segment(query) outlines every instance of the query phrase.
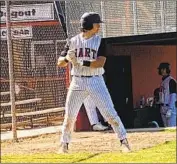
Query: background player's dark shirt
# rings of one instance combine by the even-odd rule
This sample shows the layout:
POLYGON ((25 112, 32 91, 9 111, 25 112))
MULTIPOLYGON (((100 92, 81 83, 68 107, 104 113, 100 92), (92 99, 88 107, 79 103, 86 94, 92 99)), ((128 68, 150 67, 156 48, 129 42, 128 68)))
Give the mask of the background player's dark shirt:
MULTIPOLYGON (((175 80, 173 79, 171 79, 169 83, 169 90, 170 94, 175 93, 177 93, 177 84, 175 80)), ((169 78, 169 75, 167 76, 162 78, 162 80, 165 80, 168 76, 169 78)))

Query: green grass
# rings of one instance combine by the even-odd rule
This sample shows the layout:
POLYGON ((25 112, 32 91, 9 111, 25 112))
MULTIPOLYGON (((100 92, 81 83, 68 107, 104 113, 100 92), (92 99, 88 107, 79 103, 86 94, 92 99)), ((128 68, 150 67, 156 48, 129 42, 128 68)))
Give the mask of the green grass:
POLYGON ((64 162, 71 163, 75 163, 75 162, 84 160, 90 158, 90 157, 95 154, 87 153, 76 153, 72 154, 43 154, 21 155, 12 155, 2 156, 1 163, 33 163, 66 163, 64 162))
POLYGON ((172 141, 164 144, 160 145, 147 149, 136 152, 134 152, 127 154, 114 153, 110 153, 100 154, 100 155, 90 159, 83 161, 86 162, 107 162, 111 163, 112 162, 121 162, 134 163, 138 163, 142 162, 151 163, 155 162, 158 163, 176 163, 176 141, 172 141))
POLYGON ((10 155, 2 156, 1 162, 4 163, 22 163, 26 162, 31 163, 65 163, 63 162, 72 163, 80 162, 83 163, 94 163, 98 162, 101 163, 105 162, 114 163, 124 162, 131 163, 160 163, 175 163, 176 161, 176 141, 172 141, 150 148, 139 151, 126 154, 122 154, 117 152, 109 153, 101 153, 97 154, 91 153, 79 153, 62 155, 54 154, 45 154, 25 155, 10 155))
POLYGON ((165 129, 165 132, 176 132, 176 129, 165 129))

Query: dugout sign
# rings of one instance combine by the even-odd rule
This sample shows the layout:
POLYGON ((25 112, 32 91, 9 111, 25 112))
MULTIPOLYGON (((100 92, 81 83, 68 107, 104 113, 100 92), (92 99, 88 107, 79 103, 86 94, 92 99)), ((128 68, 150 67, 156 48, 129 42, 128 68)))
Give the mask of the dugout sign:
MULTIPOLYGON (((37 4, 19 5, 15 5, 10 8, 11 21, 14 22, 22 22, 37 21, 41 21, 54 20, 54 16, 53 3, 47 3, 45 4, 37 4)), ((5 23, 6 19, 6 9, 3 5, 2 7, 1 5, 0 16, 1 23, 5 23)))
MULTIPOLYGON (((15 39, 28 39, 32 38, 32 27, 30 26, 28 27, 16 27, 11 29, 12 38, 15 39)), ((7 38, 7 29, 5 28, 1 28, 0 31, 0 38, 4 40, 8 39, 7 38)))

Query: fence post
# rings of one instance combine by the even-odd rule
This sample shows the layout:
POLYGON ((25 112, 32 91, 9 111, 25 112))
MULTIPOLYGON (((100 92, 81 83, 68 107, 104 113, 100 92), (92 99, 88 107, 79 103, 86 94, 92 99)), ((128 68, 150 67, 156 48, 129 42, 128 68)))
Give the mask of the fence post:
MULTIPOLYGON (((69 40, 72 36, 73 35, 72 32, 74 31, 71 32, 72 25, 70 25, 69 14, 70 12, 68 6, 69 8, 70 3, 67 1, 65 1, 65 11, 66 15, 65 20, 66 30, 65 28, 66 32, 66 37, 67 35, 66 41, 70 41, 69 40)), ((67 73, 68 80, 68 84, 70 84, 72 79, 71 72, 72 67, 71 63, 69 63, 66 72, 67 70, 66 74, 67 73)))
POLYGON ((162 33, 165 32, 165 10, 164 5, 165 1, 160 1, 160 13, 161 19, 160 17, 161 21, 161 31, 162 33))
MULTIPOLYGON (((101 16, 103 21, 105 21, 106 17, 105 19, 105 2, 103 1, 101 1, 101 16)), ((102 25, 102 30, 103 38, 105 38, 107 36, 106 31, 107 33, 106 28, 106 26, 104 22, 102 25)))
POLYGON ((133 7, 132 5, 133 13, 133 23, 134 29, 133 27, 134 31, 134 35, 137 35, 138 31, 137 24, 138 24, 137 19, 137 2, 134 0, 133 1, 133 7))
POLYGON ((13 61, 12 44, 11 28, 10 11, 10 5, 9 0, 7 0, 5 1, 6 11, 6 20, 7 36, 7 43, 8 53, 9 69, 9 75, 10 95, 11 108, 12 120, 12 127, 13 137, 13 141, 16 142, 18 141, 17 136, 17 130, 16 113, 15 108, 16 110, 15 103, 15 83, 14 78, 13 65, 13 61))

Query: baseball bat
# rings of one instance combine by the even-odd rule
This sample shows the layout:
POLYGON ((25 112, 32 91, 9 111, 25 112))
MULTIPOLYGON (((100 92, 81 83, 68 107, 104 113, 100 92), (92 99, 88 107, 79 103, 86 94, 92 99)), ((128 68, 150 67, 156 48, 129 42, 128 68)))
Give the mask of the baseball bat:
POLYGON ((62 8, 61 5, 60 1, 54 1, 54 4, 55 10, 57 14, 58 20, 61 24, 62 27, 65 34, 65 37, 68 38, 67 30, 66 23, 66 19, 62 8))
MULTIPOLYGON (((69 42, 69 37, 68 36, 66 22, 66 18, 63 11, 60 1, 54 1, 54 5, 56 13, 57 14, 58 20, 61 24, 62 27, 65 34, 66 42, 69 42)), ((68 75, 69 79, 69 84, 71 81, 71 77, 70 73, 68 75)), ((69 71, 70 72, 71 68, 71 64, 69 63, 68 67, 69 71)), ((65 4, 66 6, 66 3, 65 4)))

